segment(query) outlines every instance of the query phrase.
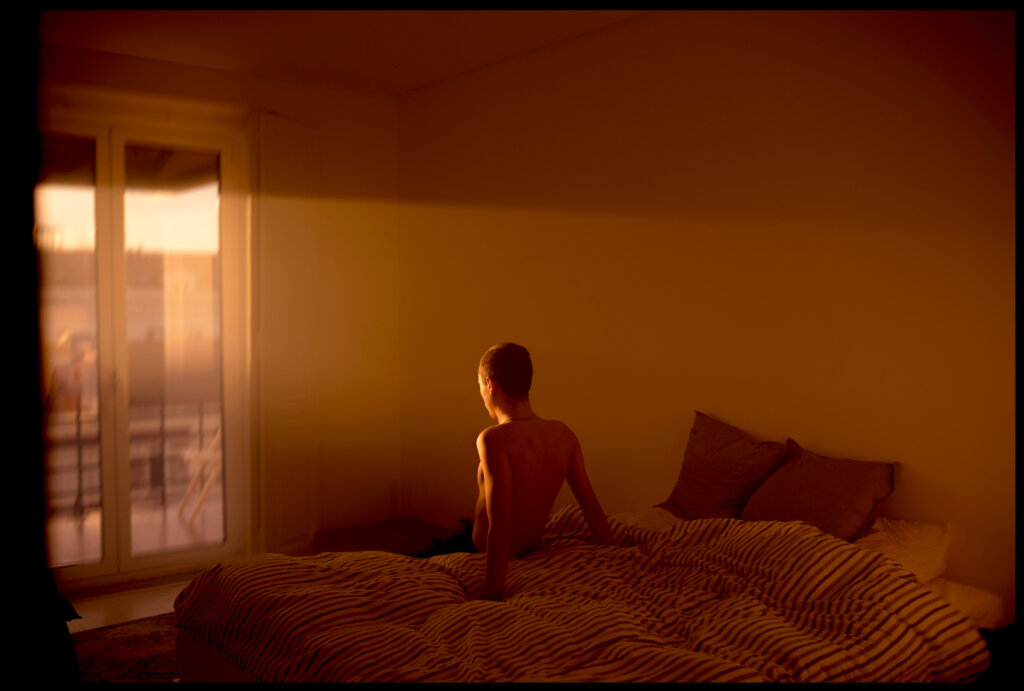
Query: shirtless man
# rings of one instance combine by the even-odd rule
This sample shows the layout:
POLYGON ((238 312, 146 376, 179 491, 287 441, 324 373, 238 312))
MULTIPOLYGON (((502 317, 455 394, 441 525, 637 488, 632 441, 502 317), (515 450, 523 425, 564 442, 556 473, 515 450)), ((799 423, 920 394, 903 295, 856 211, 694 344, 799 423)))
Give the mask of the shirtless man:
POLYGON ((504 343, 492 347, 482 357, 478 372, 479 393, 490 416, 499 422, 481 432, 476 442, 480 459, 477 475, 479 490, 472 537, 476 550, 486 553, 486 575, 480 599, 496 600, 500 598, 509 558, 537 549, 553 504, 562 484, 566 480, 584 513, 594 539, 601 544, 611 544, 610 527, 585 472, 580 445, 574 433, 561 421, 540 419, 531 409, 528 394, 532 378, 532 364, 527 349, 515 344, 504 343))

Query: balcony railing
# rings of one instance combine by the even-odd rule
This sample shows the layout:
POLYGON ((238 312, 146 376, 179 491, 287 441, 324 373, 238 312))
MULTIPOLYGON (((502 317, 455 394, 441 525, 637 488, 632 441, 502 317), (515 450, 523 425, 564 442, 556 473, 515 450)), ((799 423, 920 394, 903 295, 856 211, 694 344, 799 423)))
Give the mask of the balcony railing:
MULTIPOLYGON (((207 447, 214 438, 221 424, 221 408, 218 400, 168 404, 162 399, 149 404, 135 402, 129 410, 129 447, 132 500, 157 500, 165 507, 169 499, 182 495, 193 478, 184 461, 185 452, 190 449, 201 450, 207 447)), ((99 419, 95 412, 83 411, 79 400, 73 411, 51 412, 48 416, 46 430, 48 485, 49 511, 72 511, 77 515, 102 506, 102 496, 99 419)))

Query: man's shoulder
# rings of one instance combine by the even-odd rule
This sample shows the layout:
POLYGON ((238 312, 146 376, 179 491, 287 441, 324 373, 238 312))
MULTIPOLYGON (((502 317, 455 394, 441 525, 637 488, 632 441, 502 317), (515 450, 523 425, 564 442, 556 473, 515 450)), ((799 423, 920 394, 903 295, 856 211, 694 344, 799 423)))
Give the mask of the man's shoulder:
POLYGON ((567 437, 575 440, 576 436, 572 429, 564 422, 560 420, 546 420, 551 430, 556 434, 567 437))
POLYGON ((569 434, 573 434, 572 430, 569 425, 564 422, 560 420, 554 419, 545 419, 544 421, 552 427, 569 434))
POLYGON ((568 425, 560 420, 550 419, 538 419, 535 426, 523 426, 515 427, 504 424, 496 424, 488 427, 481 431, 478 437, 478 443, 492 441, 497 442, 501 440, 537 435, 564 437, 576 440, 576 435, 568 425))
POLYGON ((505 430, 501 424, 495 424, 486 428, 479 433, 477 440, 478 445, 486 443, 494 443, 503 437, 505 430))

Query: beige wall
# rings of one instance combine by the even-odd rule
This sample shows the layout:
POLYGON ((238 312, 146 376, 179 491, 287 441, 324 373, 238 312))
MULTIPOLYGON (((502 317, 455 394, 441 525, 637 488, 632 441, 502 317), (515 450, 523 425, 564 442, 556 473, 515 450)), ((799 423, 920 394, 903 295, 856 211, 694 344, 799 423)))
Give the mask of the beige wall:
POLYGON ((43 62, 45 80, 240 103, 260 113, 260 196, 257 203, 257 357, 263 530, 268 550, 302 551, 316 529, 410 513, 451 524, 472 510, 475 436, 487 422, 475 385, 476 359, 491 342, 516 339, 530 347, 537 365, 533 402, 539 414, 563 418, 579 432, 596 489, 608 512, 645 507, 664 500, 676 476, 695 408, 768 439, 794 438, 815 452, 900 463, 897 492, 884 508, 889 515, 951 522, 956 535, 949 576, 1014 597, 1014 254, 1012 41, 977 20, 954 32, 949 25, 826 15, 658 13, 403 97, 396 101, 77 51, 54 51, 43 62))
POLYGON ((257 286, 261 440, 266 518, 266 548, 271 551, 303 552, 311 548, 311 539, 316 530, 402 516, 399 444, 399 385, 397 368, 398 268, 395 260, 393 204, 347 193, 347 187, 323 172, 331 159, 344 160, 352 155, 345 147, 323 150, 333 135, 275 115, 264 115, 260 124, 261 182, 258 227, 257 286))
POLYGON ((609 512, 650 506, 666 498, 676 478, 694 409, 702 410, 769 440, 795 439, 820 454, 900 463, 896 492, 883 509, 891 516, 951 522, 955 537, 948 576, 994 589, 1014 605, 1014 285, 1012 43, 986 25, 916 24, 828 15, 658 13, 413 94, 401 102, 402 247, 401 336, 403 475, 409 511, 449 522, 472 511, 475 434, 488 423, 473 380, 477 358, 490 343, 508 339, 530 346, 536 370, 533 400, 538 414, 563 418, 578 431, 597 492, 609 512))

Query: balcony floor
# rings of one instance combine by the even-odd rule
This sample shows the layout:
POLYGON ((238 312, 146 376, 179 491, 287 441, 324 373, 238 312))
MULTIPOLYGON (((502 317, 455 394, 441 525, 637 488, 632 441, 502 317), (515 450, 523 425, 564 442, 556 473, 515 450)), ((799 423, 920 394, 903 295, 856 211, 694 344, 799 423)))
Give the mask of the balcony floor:
MULTIPOLYGON (((192 498, 179 516, 180 497, 168 497, 165 506, 157 498, 134 499, 131 510, 132 556, 142 556, 186 549, 220 543, 224 537, 222 493, 218 482, 206 498, 190 525, 190 518, 196 502, 192 498)), ((99 508, 85 511, 80 517, 71 512, 57 512, 48 519, 47 535, 51 566, 98 562, 101 557, 101 517, 99 508)))

